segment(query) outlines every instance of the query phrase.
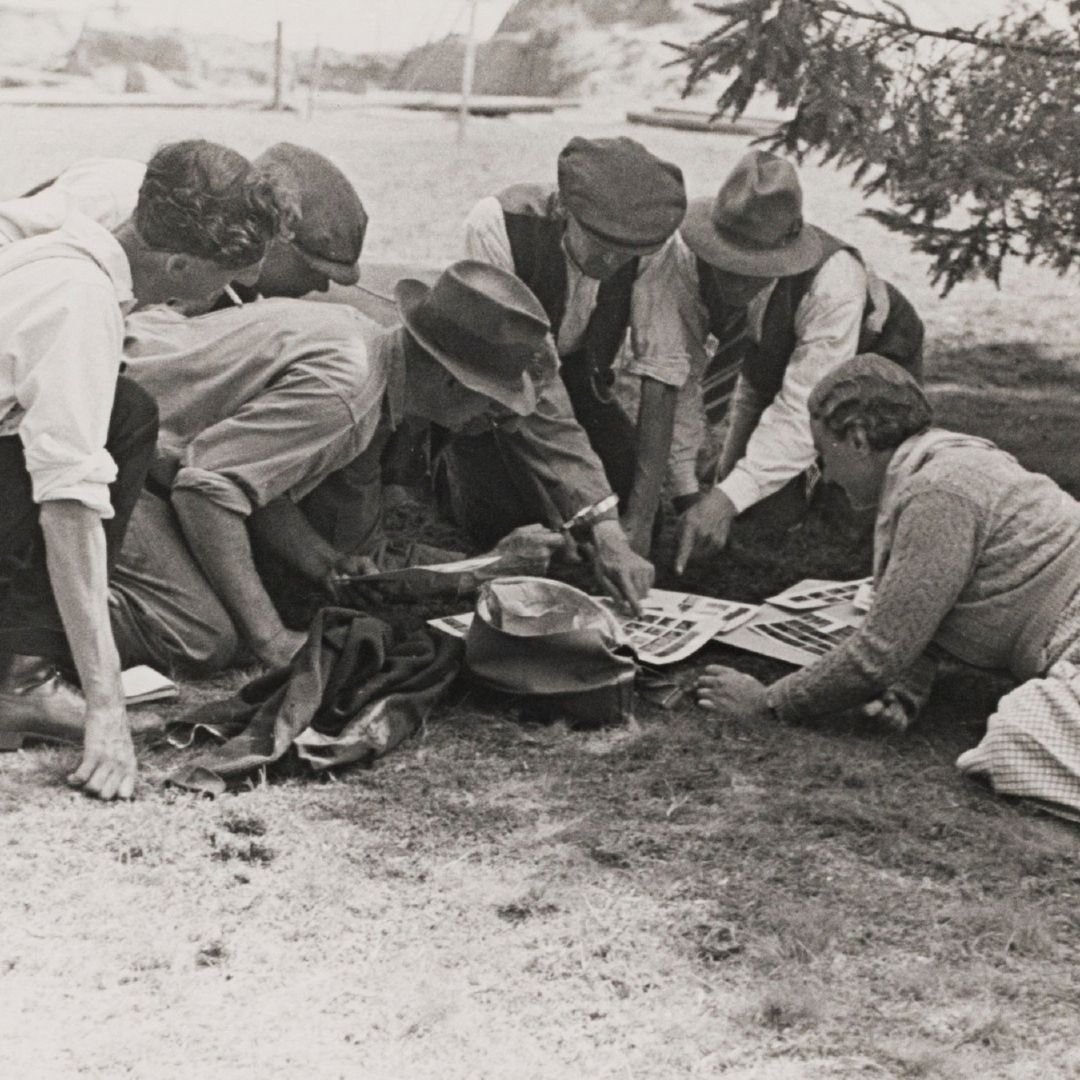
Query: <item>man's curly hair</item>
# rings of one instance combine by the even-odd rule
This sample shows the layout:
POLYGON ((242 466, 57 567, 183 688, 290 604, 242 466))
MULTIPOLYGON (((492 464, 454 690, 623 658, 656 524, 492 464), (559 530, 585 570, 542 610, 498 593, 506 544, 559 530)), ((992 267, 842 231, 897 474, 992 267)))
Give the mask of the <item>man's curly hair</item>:
POLYGON ((162 146, 149 161, 139 194, 134 220, 139 236, 152 249, 201 257, 227 269, 238 269, 258 263, 286 217, 280 193, 270 179, 256 170, 244 156, 226 147, 204 140, 186 140, 162 146))
POLYGON ((931 425, 933 416, 930 404, 913 376, 892 360, 867 352, 849 360, 824 377, 813 389, 808 403, 810 415, 823 424, 836 439, 843 439, 855 424, 861 425, 873 450, 893 449, 910 437, 923 431, 931 425))

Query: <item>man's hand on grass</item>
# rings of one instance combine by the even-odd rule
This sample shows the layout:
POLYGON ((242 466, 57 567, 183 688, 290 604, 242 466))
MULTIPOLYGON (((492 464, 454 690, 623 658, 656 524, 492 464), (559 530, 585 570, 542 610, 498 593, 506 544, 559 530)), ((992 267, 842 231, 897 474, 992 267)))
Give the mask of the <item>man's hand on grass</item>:
POLYGON ((772 717, 766 699, 766 687, 752 676, 720 665, 708 665, 696 684, 697 701, 700 706, 718 714, 720 718, 749 721, 764 721, 772 717))
POLYGON ((921 710, 919 704, 903 693, 891 688, 882 693, 880 697, 863 705, 860 710, 863 716, 900 733, 904 732, 915 722, 921 710))
POLYGON ((374 559, 361 555, 340 555, 332 564, 321 580, 323 589, 335 602, 339 602, 342 589, 364 576, 380 572, 374 559))
POLYGON ((137 765, 125 708, 122 703, 108 707, 87 707, 85 725, 83 755, 78 769, 67 778, 69 784, 106 801, 116 798, 132 799, 137 773, 137 765))

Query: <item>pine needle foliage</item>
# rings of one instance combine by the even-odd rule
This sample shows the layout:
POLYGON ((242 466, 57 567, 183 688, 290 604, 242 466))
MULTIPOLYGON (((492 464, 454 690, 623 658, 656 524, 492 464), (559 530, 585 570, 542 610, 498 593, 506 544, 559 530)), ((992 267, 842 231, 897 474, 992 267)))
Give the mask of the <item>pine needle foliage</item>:
POLYGON ((717 115, 740 116, 757 93, 772 92, 791 117, 759 141, 800 161, 815 151, 827 162, 854 169, 854 182, 869 196, 885 196, 892 209, 869 209, 866 214, 909 238, 915 249, 931 257, 931 280, 947 294, 961 280, 984 276, 999 285, 1003 262, 1013 256, 1067 273, 1080 257, 1080 0, 1049 0, 1038 10, 1016 10, 989 24, 942 30, 915 25, 899 4, 875 0, 857 9, 837 0, 737 0, 733 3, 696 5, 717 16, 718 28, 691 45, 675 45, 687 70, 686 93, 713 76, 729 78, 717 102, 717 115))

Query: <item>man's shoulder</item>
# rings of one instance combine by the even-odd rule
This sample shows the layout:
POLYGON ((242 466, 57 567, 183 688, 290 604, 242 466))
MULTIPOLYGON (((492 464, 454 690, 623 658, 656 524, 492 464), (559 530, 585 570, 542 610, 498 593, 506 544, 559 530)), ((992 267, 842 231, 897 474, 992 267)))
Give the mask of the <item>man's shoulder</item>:
MULTIPOLYGON (((33 276, 49 276, 59 283, 96 285, 122 292, 129 272, 123 250, 113 236, 95 222, 74 211, 69 213, 62 228, 14 242, 0 249, 0 278, 16 273, 23 279, 33 276)), ((130 281, 125 286, 130 291, 130 281)))
POLYGON ((146 173, 146 164, 131 159, 111 158, 91 158, 77 162, 59 175, 54 182, 55 187, 65 192, 81 212, 110 230, 124 223, 134 213, 140 188, 146 173))
POLYGON ((803 314, 813 313, 820 314, 839 303, 853 302, 865 305, 869 280, 866 268, 859 253, 845 247, 840 247, 828 254, 818 266, 811 271, 803 291, 796 284, 796 289, 801 292, 799 306, 803 314))
POLYGON ((347 304, 291 298, 265 298, 244 307, 248 318, 266 320, 277 328, 280 346, 290 365, 301 365, 346 398, 364 392, 367 384, 383 363, 379 342, 386 332, 385 328, 347 304))
POLYGON ((529 183, 510 185, 493 196, 504 214, 544 218, 557 216, 558 210, 557 187, 553 184, 529 183))

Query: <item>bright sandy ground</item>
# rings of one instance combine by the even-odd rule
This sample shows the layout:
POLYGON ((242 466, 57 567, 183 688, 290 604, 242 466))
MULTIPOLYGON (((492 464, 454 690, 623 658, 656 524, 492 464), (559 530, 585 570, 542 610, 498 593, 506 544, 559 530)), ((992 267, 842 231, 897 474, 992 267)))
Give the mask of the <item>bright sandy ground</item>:
MULTIPOLYGON (((377 768, 318 779, 279 779, 211 803, 172 793, 160 784, 177 755, 145 746, 142 795, 130 806, 97 806, 62 785, 74 753, 35 749, 0 760, 0 1075, 14 1080, 73 1076, 171 1078, 552 1078, 1065 1077, 1080 1077, 1080 855, 1076 836, 960 780, 950 763, 975 740, 992 702, 980 682, 962 681, 906 740, 849 731, 759 731, 732 725, 716 733, 692 706, 678 715, 644 712, 640 729, 591 734, 519 725, 483 703, 458 702, 377 768)), ((437 116, 346 111, 303 117, 250 112, 4 108, 0 194, 16 194, 84 155, 147 156, 160 141, 200 134, 254 153, 279 139, 306 143, 334 157, 354 180, 373 218, 365 257, 442 263, 459 253, 460 222, 475 199, 513 181, 552 178, 556 153, 571 134, 614 135, 628 131, 617 115, 565 112, 553 118, 472 122, 466 147, 456 144, 454 123, 437 116)), ((975 283, 939 300, 904 244, 859 216, 861 200, 834 171, 804 168, 808 217, 853 241, 916 302, 928 322, 931 377, 989 387, 950 406, 950 418, 981 417, 985 429, 1076 488, 1070 358, 1077 354, 1077 284, 1012 265, 1001 292, 975 283)), ((746 140, 636 128, 631 133, 683 167, 692 195, 712 194, 746 140)), ((239 685, 237 676, 184 690, 181 707, 239 685)))

